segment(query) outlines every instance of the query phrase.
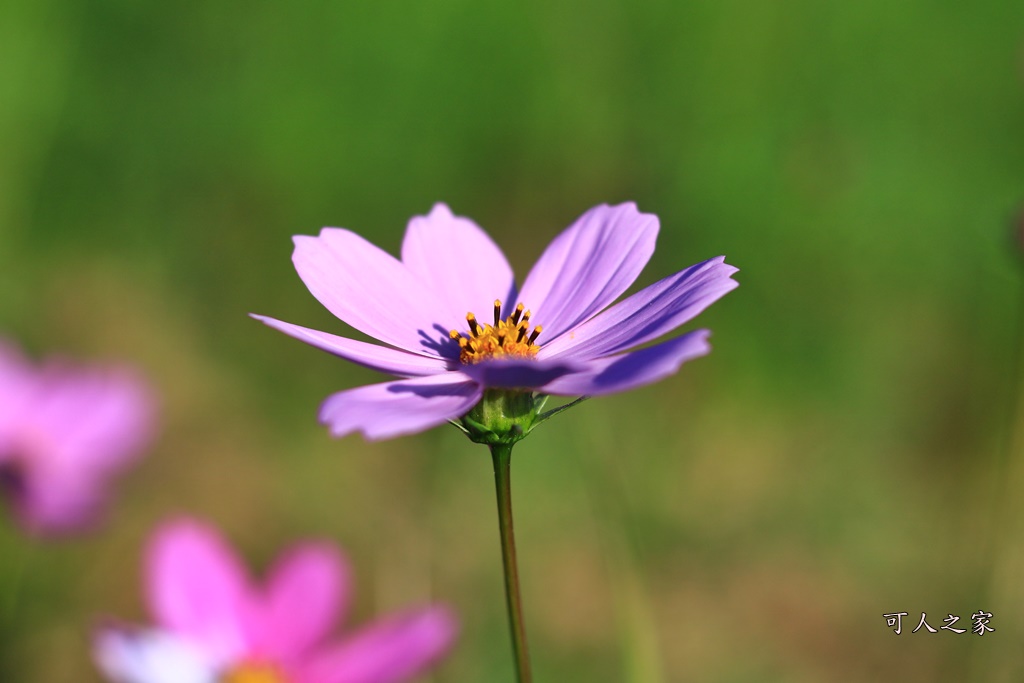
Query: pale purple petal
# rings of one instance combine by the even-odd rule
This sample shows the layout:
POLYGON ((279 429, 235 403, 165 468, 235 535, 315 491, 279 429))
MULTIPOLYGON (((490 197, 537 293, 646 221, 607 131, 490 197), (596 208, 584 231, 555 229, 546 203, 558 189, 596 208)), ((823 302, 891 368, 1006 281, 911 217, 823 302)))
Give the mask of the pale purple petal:
POLYGON ((447 333, 459 322, 460 312, 451 312, 430 285, 415 275, 401 262, 351 231, 335 228, 323 228, 318 237, 296 236, 293 262, 299 275, 314 296, 333 314, 356 329, 391 345, 421 354, 436 356, 454 350, 447 333))
POLYGON ((160 631, 138 631, 115 628, 103 628, 94 637, 93 654, 99 668, 112 683, 217 683, 216 665, 200 650, 185 640, 160 631))
POLYGON ((333 546, 322 543, 306 543, 292 549, 278 560, 268 576, 263 596, 257 603, 251 615, 251 649, 284 665, 293 664, 314 647, 322 643, 347 606, 350 580, 350 572, 347 562, 333 546))
POLYGON ((197 522, 183 520, 166 524, 156 532, 148 547, 146 584, 150 609, 159 624, 167 629, 203 645, 204 649, 215 657, 230 660, 245 650, 245 617, 251 609, 251 595, 245 571, 232 551, 213 529, 197 522))
POLYGON ((641 350, 590 361, 586 371, 559 378, 541 389, 543 393, 567 396, 593 396, 621 392, 655 382, 675 373, 684 362, 707 354, 711 350, 706 338, 711 334, 708 330, 698 330, 641 350))
POLYGON ((438 660, 453 644, 458 632, 457 620, 447 608, 435 607, 382 620, 364 629, 346 641, 313 660, 300 678, 301 683, 399 683, 410 679, 426 670, 438 660))
POLYGON ((586 367, 584 363, 566 359, 546 360, 506 358, 499 358, 462 366, 460 371, 484 387, 519 389, 530 389, 545 385, 559 377, 580 371, 586 367))
POLYGON ((633 202, 614 206, 600 205, 587 211, 549 245, 527 277, 518 298, 533 313, 532 322, 544 326, 545 339, 553 339, 593 316, 620 296, 635 280, 653 253, 659 226, 657 216, 640 213, 633 202))
POLYGON ((578 358, 596 358, 620 352, 656 339, 692 319, 712 303, 739 285, 731 276, 739 270, 723 262, 725 257, 717 257, 691 267, 653 284, 602 312, 581 325, 542 347, 539 357, 549 359, 567 356, 578 358))
POLYGON ((251 314, 253 318, 306 343, 350 361, 384 373, 408 377, 433 375, 446 371, 448 362, 440 358, 421 355, 346 338, 288 323, 264 316, 251 314))
POLYGON ((515 306, 515 288, 513 272, 501 250, 482 229, 469 219, 454 215, 444 203, 435 204, 429 216, 416 216, 409 222, 402 246, 401 254, 403 263, 424 281, 431 284, 438 295, 444 299, 448 309, 462 318, 470 311, 485 320, 490 317, 495 299, 501 300, 507 316, 515 306))
POLYGON ((327 398, 320 408, 319 421, 329 426, 331 433, 337 438, 360 430, 368 440, 378 440, 422 431, 463 415, 477 403, 482 395, 482 388, 457 371, 442 375, 410 379, 365 386, 340 392, 327 398))

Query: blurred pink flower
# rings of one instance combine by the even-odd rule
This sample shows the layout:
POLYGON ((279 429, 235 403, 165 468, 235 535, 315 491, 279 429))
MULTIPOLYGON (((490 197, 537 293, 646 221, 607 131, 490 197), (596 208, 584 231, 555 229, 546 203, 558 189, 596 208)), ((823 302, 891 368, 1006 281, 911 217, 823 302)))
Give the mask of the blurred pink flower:
POLYGON ((38 368, 27 361, 14 346, 0 338, 0 497, 7 502, 19 523, 31 533, 52 534, 81 530, 96 520, 102 510, 105 495, 111 479, 141 454, 152 433, 153 399, 141 378, 126 368, 79 367, 53 359, 38 368))
POLYGON ((421 608, 386 618, 332 643, 327 640, 335 622, 345 613, 350 599, 350 572, 344 559, 331 544, 305 542, 289 550, 274 564, 262 586, 255 587, 236 556, 213 529, 195 521, 181 520, 165 525, 152 536, 147 559, 147 600, 157 625, 149 629, 101 628, 94 646, 99 667, 116 683, 399 683, 424 671, 447 651, 456 637, 457 623, 448 609, 438 606, 421 608))

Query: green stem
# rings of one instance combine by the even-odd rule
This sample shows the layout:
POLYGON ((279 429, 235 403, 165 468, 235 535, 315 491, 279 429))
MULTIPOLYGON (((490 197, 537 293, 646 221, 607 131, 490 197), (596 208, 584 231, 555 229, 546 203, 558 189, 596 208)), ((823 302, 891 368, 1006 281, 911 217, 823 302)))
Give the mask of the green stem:
POLYGON ((532 679, 524 625, 522 614, 513 524, 510 482, 510 464, 512 449, 512 444, 496 444, 490 446, 493 461, 503 562, 507 608, 509 617, 518 683, 530 683, 532 679))
POLYGON ((7 585, 8 593, 4 607, 4 619, 9 624, 15 624, 18 604, 23 588, 29 557, 31 553, 31 546, 26 543, 21 552, 15 552, 16 556, 9 565, 10 571, 7 577, 7 585))

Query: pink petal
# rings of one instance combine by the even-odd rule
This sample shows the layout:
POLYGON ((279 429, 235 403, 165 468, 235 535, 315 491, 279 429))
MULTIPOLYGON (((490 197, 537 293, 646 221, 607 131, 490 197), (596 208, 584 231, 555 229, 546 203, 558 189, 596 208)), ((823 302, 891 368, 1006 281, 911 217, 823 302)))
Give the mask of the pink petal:
POLYGON ((518 298, 533 313, 532 322, 543 326, 545 339, 553 339, 591 317, 618 298, 635 280, 653 253, 659 226, 656 215, 639 213, 635 204, 627 203, 611 207, 603 204, 587 211, 549 245, 527 277, 518 298))
POLYGON ((251 314, 253 318, 267 325, 304 342, 345 359, 375 370, 399 376, 423 376, 437 374, 447 370, 447 362, 439 358, 420 355, 350 339, 284 322, 264 316, 251 314))
POLYGON ((194 521, 180 520, 163 525, 151 538, 147 553, 146 574, 148 599, 151 611, 158 623, 168 630, 192 640, 219 659, 230 660, 245 650, 245 616, 251 608, 251 595, 245 571, 232 551, 214 529, 194 521))
POLYGON ((328 397, 322 405, 319 414, 320 421, 329 426, 332 435, 340 437, 360 430, 368 440, 378 440, 422 431, 464 415, 481 399, 483 389, 460 372, 450 372, 441 375, 370 385, 340 392, 328 397))
POLYGON ((31 462, 7 464, 11 470, 0 484, 0 493, 4 493, 17 520, 27 532, 41 536, 56 536, 85 530, 97 522, 102 511, 105 491, 104 482, 84 472, 49 468, 47 463, 31 462))
POLYGON ((344 229, 324 228, 317 237, 296 236, 293 262, 299 275, 312 294, 333 314, 356 329, 391 345, 428 356, 440 356, 446 348, 450 354, 453 346, 447 332, 461 320, 459 311, 451 312, 430 285, 414 274, 401 262, 356 234, 344 229))
POLYGON ((31 533, 58 534, 84 529, 96 520, 113 475, 139 454, 151 434, 153 401, 148 389, 134 373, 126 369, 80 368, 52 363, 40 372, 24 366, 20 371, 5 360, 0 360, 0 381, 11 380, 0 386, 0 394, 7 394, 6 413, 0 421, 0 493, 5 493, 19 520, 31 533), (18 393, 17 401, 11 399, 11 393, 18 393))
POLYGON ((280 559, 269 573, 264 595, 253 610, 252 649, 262 656, 287 664, 293 663, 312 648, 323 642, 334 624, 347 607, 350 571, 347 563, 335 548, 327 544, 308 543, 294 548, 280 559))
POLYGON ((35 429, 49 444, 47 456, 58 463, 60 467, 81 471, 108 472, 121 467, 142 454, 142 448, 152 435, 155 410, 155 401, 147 385, 134 371, 124 368, 99 368, 73 369, 53 364, 44 371, 38 395, 34 402, 32 421, 35 429))
POLYGON ((509 314, 515 305, 515 288, 513 272, 501 250, 481 228, 467 218, 454 216, 444 203, 435 204, 429 216, 416 216, 409 222, 402 246, 402 261, 410 270, 433 288, 445 301, 446 307, 462 320, 469 311, 486 320, 492 315, 494 299, 501 299, 509 314))
POLYGON ((675 373, 684 362, 707 354, 711 350, 706 338, 711 334, 708 330, 698 330, 644 349, 590 361, 587 370, 556 379, 539 390, 544 393, 567 396, 595 396, 625 391, 655 382, 675 373))
POLYGON ((300 676, 300 683, 401 683, 425 671, 439 659, 453 644, 458 632, 457 620, 447 608, 435 607, 386 619, 375 623, 341 644, 315 658, 300 676))
POLYGON ((22 419, 26 404, 34 392, 36 383, 35 370, 12 343, 0 338, 0 461, 8 450, 6 446, 14 428, 22 419))

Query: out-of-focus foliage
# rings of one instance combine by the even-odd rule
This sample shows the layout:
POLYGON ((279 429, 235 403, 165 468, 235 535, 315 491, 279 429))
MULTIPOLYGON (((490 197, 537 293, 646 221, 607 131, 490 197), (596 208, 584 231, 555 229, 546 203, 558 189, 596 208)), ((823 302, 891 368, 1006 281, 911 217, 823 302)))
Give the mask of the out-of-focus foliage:
POLYGON ((106 615, 141 620, 139 548, 155 522, 182 510, 214 520, 258 564, 296 536, 327 536, 350 549, 361 585, 354 620, 428 598, 453 602, 465 621, 462 642, 434 681, 511 681, 489 457, 450 428, 379 444, 330 439, 314 420, 317 404, 330 393, 377 377, 250 321, 250 310, 344 334, 290 268, 290 236, 340 224, 396 252, 406 220, 441 199, 490 230, 522 275, 549 239, 591 204, 631 199, 663 220, 659 248, 640 284, 722 252, 740 269, 741 288, 701 316, 716 350, 658 386, 586 403, 547 425, 515 451, 513 476, 527 618, 538 677, 552 681, 983 681, 1011 668, 1012 626, 1023 610, 992 579, 1013 564, 1002 490, 1024 453, 1008 453, 1016 318, 1021 315, 1021 261, 1010 252, 1009 223, 1024 193, 1024 4, 1008 1, 719 2, 317 3, 15 0, 0 7, 0 328, 37 354, 60 350, 83 359, 121 357, 144 367, 163 394, 162 438, 146 462, 123 482, 111 522, 101 534, 54 546, 33 543, 0 525, 0 670, 22 683, 96 680, 86 649, 90 623, 106 615), (933 627, 980 609, 993 612, 994 634, 910 633, 924 611, 933 627), (883 612, 908 611, 900 637, 886 629, 883 612))

